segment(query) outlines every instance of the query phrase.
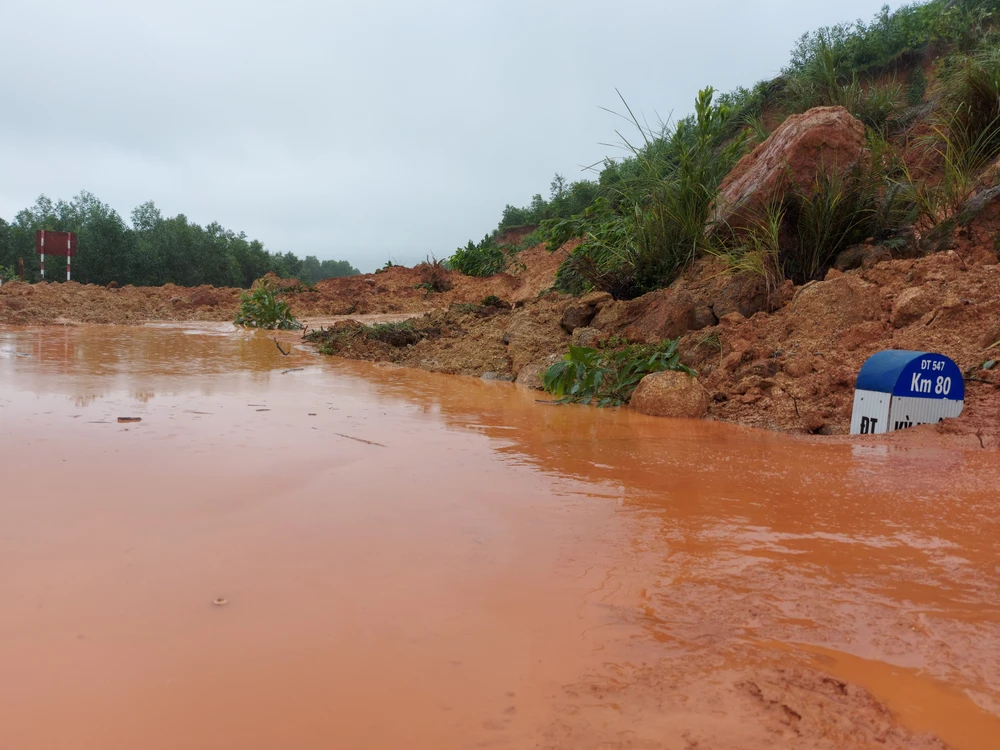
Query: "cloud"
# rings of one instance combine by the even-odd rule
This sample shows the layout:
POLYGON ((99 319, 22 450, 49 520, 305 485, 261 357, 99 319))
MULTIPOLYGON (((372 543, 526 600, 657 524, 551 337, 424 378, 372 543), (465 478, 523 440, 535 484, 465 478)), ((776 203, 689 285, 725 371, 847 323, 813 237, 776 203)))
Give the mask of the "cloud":
POLYGON ((689 112, 698 89, 710 84, 723 91, 777 74, 797 36, 818 26, 874 15, 882 0, 845 0, 834 5, 793 0, 682 2, 453 1, 407 2, 154 2, 39 0, 6 9, 0 44, 2 117, 0 121, 0 215, 8 219, 43 192, 56 199, 89 189, 127 217, 133 206, 152 198, 165 214, 183 213, 198 223, 218 222, 263 241, 271 249, 347 260, 368 271, 391 257, 408 264, 434 252, 439 258, 495 227, 505 203, 526 204, 535 192, 546 194, 553 172, 580 179, 582 167, 602 160, 620 123, 598 107, 616 107, 615 88, 651 119, 689 112))

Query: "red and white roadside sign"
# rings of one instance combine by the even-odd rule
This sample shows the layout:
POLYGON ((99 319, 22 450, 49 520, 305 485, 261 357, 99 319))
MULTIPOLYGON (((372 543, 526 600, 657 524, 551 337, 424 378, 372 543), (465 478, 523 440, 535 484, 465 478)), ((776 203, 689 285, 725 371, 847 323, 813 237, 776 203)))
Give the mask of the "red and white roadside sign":
POLYGON ((70 232, 40 230, 36 232, 36 251, 40 258, 41 278, 45 279, 45 253, 55 256, 61 256, 66 257, 66 275, 67 281, 71 280, 71 258, 77 254, 77 234, 70 232))

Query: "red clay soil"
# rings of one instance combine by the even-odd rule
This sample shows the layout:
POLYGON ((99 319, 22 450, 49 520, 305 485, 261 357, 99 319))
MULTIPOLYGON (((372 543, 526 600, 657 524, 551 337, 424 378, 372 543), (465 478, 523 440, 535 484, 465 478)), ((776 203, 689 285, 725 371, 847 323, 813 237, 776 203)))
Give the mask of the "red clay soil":
POLYGON ((962 417, 894 439, 910 440, 933 431, 971 447, 1000 447, 1000 368, 982 370, 984 361, 1000 358, 1000 290, 1000 269, 991 239, 995 230, 987 220, 957 238, 956 249, 916 259, 890 260, 845 273, 831 271, 825 280, 796 288, 788 283, 768 300, 750 279, 726 275, 714 261, 700 261, 670 288, 624 303, 597 294, 583 300, 551 293, 509 310, 482 312, 459 308, 433 312, 413 321, 422 338, 414 345, 399 347, 350 339, 347 347, 332 347, 340 356, 383 361, 435 371, 513 380, 537 386, 537 372, 566 351, 567 343, 588 343, 614 335, 649 342, 680 336, 683 360, 697 370, 712 398, 709 417, 774 430, 835 435, 848 433, 856 373, 871 354, 889 348, 939 352, 953 358, 967 376, 966 410, 962 417), (589 308, 592 321, 585 317, 571 335, 561 326, 578 311, 589 308))
MULTIPOLYGON (((589 344, 615 334, 641 342, 681 336, 682 359, 697 370, 712 398, 708 417, 775 430, 833 435, 848 433, 855 376, 868 355, 890 348, 940 352, 954 359, 967 376, 966 409, 961 418, 892 438, 905 442, 927 434, 973 447, 1000 447, 1000 367, 983 371, 982 362, 1000 357, 1000 270, 993 241, 1000 226, 1000 207, 993 207, 955 237, 954 249, 915 259, 888 260, 846 273, 831 271, 825 280, 796 288, 790 283, 769 295, 751 278, 728 275, 714 260, 699 261, 671 287, 628 302, 613 301, 605 294, 581 300, 549 291, 554 274, 569 248, 550 255, 541 245, 521 253, 524 270, 480 280, 445 271, 449 290, 430 294, 417 286, 426 279, 426 268, 392 268, 382 273, 322 281, 312 289, 289 295, 294 313, 301 319, 353 314, 414 313, 418 340, 398 347, 352 335, 334 338, 330 350, 341 356, 379 361, 440 372, 518 381, 537 388, 539 371, 566 352, 567 343, 589 344), (478 303, 493 294, 511 306, 483 311, 478 303)), ((32 285, 15 282, 0 287, 0 324, 126 323, 162 320, 232 320, 241 290, 179 287, 108 289, 74 283, 32 285)))
MULTIPOLYGON (((569 244, 552 254, 541 244, 520 254, 526 268, 485 279, 464 276, 456 272, 442 271, 447 291, 431 293, 419 286, 428 280, 428 270, 423 263, 414 268, 394 267, 380 273, 324 280, 312 287, 288 295, 293 314, 307 322, 309 318, 361 314, 422 312, 446 307, 454 303, 475 303, 491 295, 513 302, 533 298, 552 285, 555 271, 574 245, 569 244)), ((240 289, 205 286, 186 288, 169 284, 162 287, 136 287, 108 288, 74 282, 28 284, 13 281, 0 287, 0 324, 25 325, 74 323, 137 324, 147 321, 205 320, 233 320, 239 303, 240 289)), ((281 286, 300 287, 297 283, 281 282, 281 286)))

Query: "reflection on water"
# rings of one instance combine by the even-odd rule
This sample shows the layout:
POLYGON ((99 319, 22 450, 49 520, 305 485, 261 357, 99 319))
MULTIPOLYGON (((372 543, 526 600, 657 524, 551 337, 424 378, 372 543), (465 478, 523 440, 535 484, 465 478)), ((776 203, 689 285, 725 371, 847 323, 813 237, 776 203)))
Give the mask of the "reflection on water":
POLYGON ((1000 467, 991 453, 814 442, 708 422, 658 420, 624 411, 540 405, 536 394, 509 385, 319 358, 303 346, 282 357, 269 334, 203 325, 0 330, 0 446, 15 474, 0 504, 0 596, 12 605, 0 625, 0 658, 18 678, 0 686, 0 703, 16 707, 14 724, 0 728, 0 747, 40 747, 159 747, 467 747, 487 741, 515 746, 594 747, 620 732, 730 739, 744 747, 774 747, 774 736, 746 729, 766 721, 737 699, 738 675, 773 664, 817 666, 873 690, 911 729, 934 732, 957 748, 990 747, 999 727, 1000 689, 997 489, 1000 467), (665 716, 674 701, 681 720, 664 726, 650 719, 649 701, 665 716), (724 702, 731 726, 705 707, 724 702), (221 594, 232 603, 221 612, 205 604, 221 594), (117 425, 117 416, 141 416, 139 425, 117 425), (598 697, 581 701, 579 684, 598 697))

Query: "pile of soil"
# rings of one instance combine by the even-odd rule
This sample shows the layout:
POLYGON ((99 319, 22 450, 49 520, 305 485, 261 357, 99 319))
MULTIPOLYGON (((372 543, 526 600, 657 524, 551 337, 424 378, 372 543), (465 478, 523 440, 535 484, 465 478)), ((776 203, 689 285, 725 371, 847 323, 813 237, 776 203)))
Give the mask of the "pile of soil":
MULTIPOLYGON (((413 268, 392 267, 378 273, 324 280, 311 287, 304 287, 296 281, 272 279, 284 292, 295 316, 307 322, 312 318, 352 315, 426 312, 458 303, 475 303, 491 295, 514 301, 531 299, 552 286, 555 271, 574 244, 569 244, 552 254, 540 244, 521 253, 524 269, 488 278, 476 278, 441 269, 439 273, 441 291, 430 291, 421 285, 431 280, 428 264, 421 264, 413 268)), ((12 282, 0 286, 0 324, 25 325, 73 323, 137 324, 147 321, 203 320, 221 321, 233 319, 239 304, 240 289, 205 286, 186 288, 170 284, 160 287, 104 287, 73 282, 31 284, 12 282)))
POLYGON ((1000 367, 983 370, 983 362, 1000 356, 1000 300, 1000 269, 995 251, 974 232, 954 250, 915 259, 890 260, 844 273, 832 270, 825 280, 795 287, 789 283, 768 297, 749 279, 725 275, 712 260, 698 263, 671 287, 625 303, 600 294, 578 299, 552 292, 530 301, 497 308, 458 304, 411 320, 413 339, 400 339, 395 345, 369 338, 366 327, 354 322, 317 334, 314 341, 338 356, 387 362, 439 372, 518 381, 538 387, 538 372, 565 352, 569 343, 592 345, 613 336, 650 343, 679 335, 683 362, 697 370, 712 399, 709 412, 711 418, 776 430, 834 435, 848 434, 856 374, 868 356, 885 348, 940 352, 952 358, 967 375, 966 411, 960 419, 921 429, 968 438, 964 443, 986 447, 1000 447, 1000 367))
POLYGON ((236 311, 241 290, 208 286, 185 288, 170 284, 160 287, 136 287, 108 288, 71 282, 61 283, 39 283, 9 282, 0 287, 0 323, 17 325, 62 324, 70 323, 137 324, 147 321, 180 320, 232 320, 236 311))
POLYGON ((513 381, 526 366, 543 360, 554 353, 563 354, 572 337, 559 325, 567 309, 580 303, 575 298, 551 292, 527 303, 511 303, 498 300, 486 305, 462 303, 453 304, 446 310, 436 310, 401 324, 367 326, 355 321, 348 321, 308 334, 306 338, 326 352, 348 358, 381 361, 438 372, 513 381))

